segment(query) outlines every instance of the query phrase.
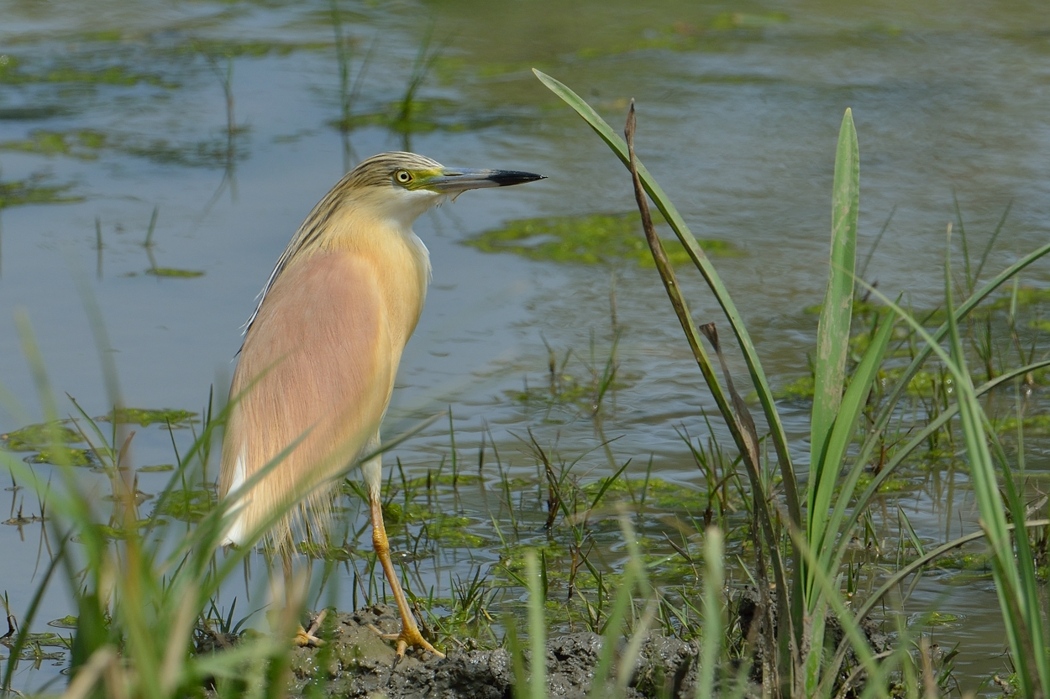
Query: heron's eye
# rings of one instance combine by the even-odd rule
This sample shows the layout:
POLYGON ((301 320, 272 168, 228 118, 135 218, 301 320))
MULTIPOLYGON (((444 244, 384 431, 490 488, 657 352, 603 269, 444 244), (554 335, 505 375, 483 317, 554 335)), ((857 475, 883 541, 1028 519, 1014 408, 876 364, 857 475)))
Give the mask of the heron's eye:
POLYGON ((411 173, 405 170, 398 170, 394 175, 395 181, 400 184, 406 184, 412 181, 413 177, 411 173))

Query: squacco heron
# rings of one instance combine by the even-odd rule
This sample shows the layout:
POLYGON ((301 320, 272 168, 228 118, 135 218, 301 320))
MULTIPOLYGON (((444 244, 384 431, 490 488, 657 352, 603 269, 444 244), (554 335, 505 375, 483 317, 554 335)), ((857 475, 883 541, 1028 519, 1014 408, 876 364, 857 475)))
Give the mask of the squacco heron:
POLYGON ((343 177, 313 209, 281 255, 248 322, 231 388, 231 405, 222 452, 218 491, 229 507, 225 544, 248 545, 263 535, 282 554, 288 576, 294 529, 301 524, 323 531, 329 517, 332 497, 341 477, 360 461, 367 489, 374 548, 398 607, 403 627, 397 639, 398 657, 411 645, 443 657, 419 631, 392 564, 381 508, 380 426, 389 403, 402 352, 420 317, 431 273, 428 251, 411 226, 423 212, 467 190, 512 185, 543 179, 536 174, 514 171, 447 168, 428 158, 404 151, 371 156, 343 177))

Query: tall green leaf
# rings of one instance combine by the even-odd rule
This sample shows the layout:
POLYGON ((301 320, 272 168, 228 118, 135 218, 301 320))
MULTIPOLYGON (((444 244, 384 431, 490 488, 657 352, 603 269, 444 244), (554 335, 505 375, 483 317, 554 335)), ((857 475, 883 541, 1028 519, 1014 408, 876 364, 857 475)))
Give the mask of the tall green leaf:
MULTIPOLYGON (((877 341, 873 343, 850 388, 851 400, 845 411, 841 411, 846 382, 846 366, 849 349, 855 279, 856 240, 859 203, 859 148, 851 111, 847 108, 842 119, 836 151, 832 203, 832 223, 827 286, 818 326, 815 369, 815 387, 811 421, 811 468, 807 485, 808 523, 806 538, 815 556, 821 556, 827 521, 835 486, 843 467, 847 449, 889 339, 889 323, 885 323, 877 341)), ((807 609, 815 611, 812 573, 806 579, 807 609)))
POLYGON ((839 464, 832 463, 825 469, 824 453, 838 412, 844 390, 852 314, 859 200, 859 147, 851 110, 847 108, 841 123, 835 160, 832 206, 831 250, 827 286, 818 326, 815 365, 815 385, 811 424, 811 470, 809 493, 810 518, 817 491, 833 484, 838 473, 830 471, 839 464))

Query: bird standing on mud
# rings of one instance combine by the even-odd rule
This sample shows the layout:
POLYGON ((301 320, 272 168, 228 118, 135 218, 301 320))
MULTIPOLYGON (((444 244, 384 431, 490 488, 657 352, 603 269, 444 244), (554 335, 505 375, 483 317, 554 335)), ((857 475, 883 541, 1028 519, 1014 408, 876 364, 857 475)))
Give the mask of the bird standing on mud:
POLYGON ((409 645, 443 655, 421 636, 391 562, 381 509, 380 426, 389 403, 402 352, 420 317, 431 273, 428 250, 412 230, 412 223, 428 209, 467 190, 512 185, 543 179, 528 172, 447 168, 428 158, 403 151, 373 155, 344 176, 312 210, 277 262, 247 327, 230 393, 231 406, 223 445, 219 482, 219 497, 228 503, 226 544, 250 545, 264 535, 283 557, 288 575, 295 527, 305 524, 323 531, 330 515, 331 499, 341 477, 360 461, 367 488, 374 547, 396 601, 403 624, 396 647, 399 657, 409 645))

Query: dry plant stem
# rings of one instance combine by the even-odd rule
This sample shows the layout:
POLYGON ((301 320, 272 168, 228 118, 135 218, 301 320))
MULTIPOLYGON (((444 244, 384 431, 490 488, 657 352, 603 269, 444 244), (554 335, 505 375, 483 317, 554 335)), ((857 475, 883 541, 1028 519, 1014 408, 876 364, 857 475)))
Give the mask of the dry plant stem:
POLYGON ((396 601, 402 622, 402 631, 394 637, 397 641, 397 657, 402 658, 408 646, 417 646, 441 658, 446 657, 423 637, 418 628, 391 561, 389 551, 389 544, 384 525, 380 500, 370 497, 370 512, 373 529, 373 546, 396 601))
POLYGON ((758 435, 754 420, 745 402, 735 388, 729 367, 721 348, 715 323, 711 322, 700 326, 699 330, 710 343, 718 359, 735 412, 736 417, 742 425, 742 434, 748 444, 748 453, 756 464, 758 463, 758 435))
MULTIPOLYGON (((775 640, 776 616, 770 597, 764 548, 755 536, 757 592, 761 606, 763 625, 759 635, 766 645, 764 656, 763 679, 776 677, 778 671, 775 665, 771 666, 769 659, 775 657, 775 640)), ((735 388, 731 373, 720 344, 715 323, 706 323, 699 328, 712 347, 719 362, 735 412, 735 416, 742 426, 742 432, 752 447, 757 465, 758 434, 754 421, 744 401, 735 388)), ((759 501, 764 495, 759 487, 752 487, 755 512, 761 511, 759 501)))
MULTIPOLYGON (((709 386, 717 387, 718 383, 712 365, 699 339, 699 335, 685 300, 680 291, 675 274, 653 225, 646 195, 637 167, 634 145, 636 125, 635 108, 632 100, 624 132, 635 195, 647 241, 666 291, 706 382, 709 386)), ((756 550, 760 552, 765 548, 775 563, 772 567, 777 588, 783 592, 791 589, 785 575, 785 567, 776 544, 778 539, 772 527, 775 518, 768 502, 759 492, 762 481, 757 449, 757 435, 746 406, 734 393, 733 406, 726 404, 720 391, 712 390, 720 409, 740 452, 751 482, 755 487, 755 504, 759 514, 758 519, 768 546, 762 547, 760 541, 756 540, 756 550), (749 434, 742 415, 746 415, 751 430, 749 434)), ((793 655, 796 662, 801 656, 794 641, 797 637, 785 594, 777 594, 777 617, 787 628, 788 639, 792 639, 791 649, 779 649, 788 656, 781 659, 791 662, 793 655)), ((766 570, 763 564, 758 571, 766 570)))
POLYGON ((923 685, 926 696, 931 697, 936 697, 938 693, 938 689, 933 666, 931 645, 928 637, 923 636, 920 642, 920 657, 922 672, 923 685))

